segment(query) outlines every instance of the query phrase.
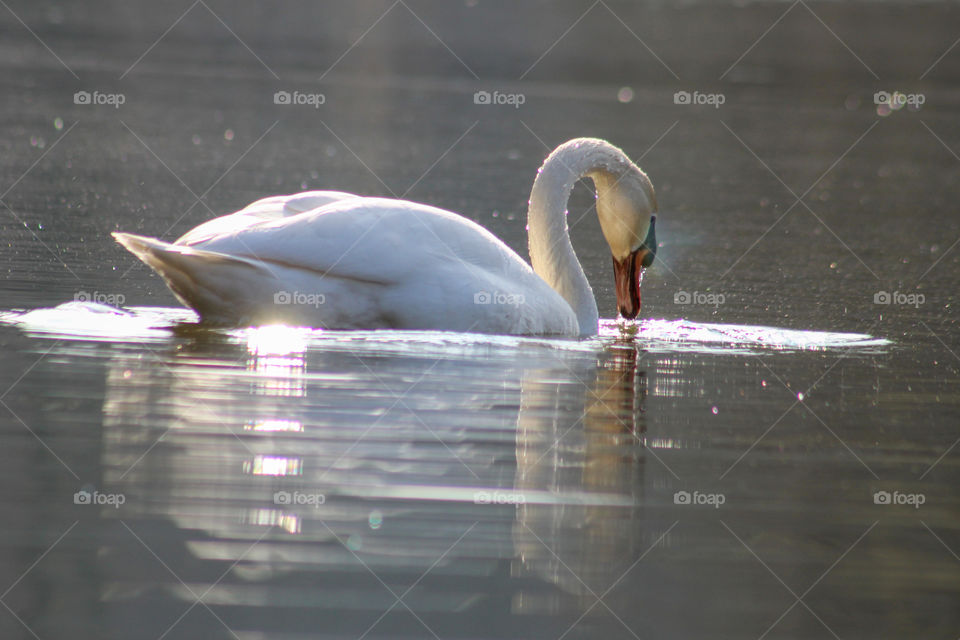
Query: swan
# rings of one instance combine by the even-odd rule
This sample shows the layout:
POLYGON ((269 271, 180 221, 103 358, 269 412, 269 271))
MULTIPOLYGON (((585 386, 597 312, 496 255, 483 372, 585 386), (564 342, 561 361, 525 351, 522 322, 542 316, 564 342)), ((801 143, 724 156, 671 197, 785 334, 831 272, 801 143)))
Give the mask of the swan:
POLYGON ((528 203, 529 264, 482 226, 452 212, 414 202, 331 191, 314 191, 262 199, 235 213, 204 222, 172 243, 129 233, 113 232, 113 238, 159 274, 181 303, 193 308, 205 323, 234 325, 285 323, 333 329, 409 329, 504 334, 587 336, 598 333, 597 302, 571 244, 566 218, 567 201, 575 182, 589 176, 596 187, 596 208, 602 231, 612 253, 618 309, 623 318, 636 318, 641 306, 640 279, 656 254, 655 219, 657 204, 651 180, 618 147, 597 138, 577 138, 560 145, 547 157, 537 174, 528 203))

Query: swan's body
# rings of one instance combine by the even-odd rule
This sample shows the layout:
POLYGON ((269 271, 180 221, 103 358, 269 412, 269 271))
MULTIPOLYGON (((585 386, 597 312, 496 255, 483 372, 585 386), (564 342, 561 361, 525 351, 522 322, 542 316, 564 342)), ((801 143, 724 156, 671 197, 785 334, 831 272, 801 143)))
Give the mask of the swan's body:
MULTIPOLYGON (((207 322, 233 324, 283 322, 341 329, 364 328, 430 329, 510 334, 593 335, 597 330, 597 305, 567 236, 565 213, 567 198, 577 178, 590 175, 598 187, 598 214, 616 262, 629 261, 627 276, 639 275, 634 263, 652 257, 652 249, 639 258, 656 205, 648 179, 619 150, 599 140, 577 139, 558 148, 544 163, 531 194, 529 217, 530 249, 533 268, 482 226, 453 213, 410 201, 356 196, 342 192, 318 191, 261 199, 237 213, 202 223, 172 244, 132 234, 114 233, 117 240, 162 276, 175 295, 207 322)), ((639 310, 638 282, 635 309, 639 310)))

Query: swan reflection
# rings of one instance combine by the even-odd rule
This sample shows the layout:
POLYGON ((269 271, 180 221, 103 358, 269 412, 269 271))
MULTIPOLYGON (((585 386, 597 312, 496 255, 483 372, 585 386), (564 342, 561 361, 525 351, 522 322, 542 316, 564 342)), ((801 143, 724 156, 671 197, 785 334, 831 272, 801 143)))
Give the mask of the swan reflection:
MULTIPOLYGON (((526 371, 517 434, 517 493, 547 488, 556 495, 572 497, 557 504, 523 503, 518 509, 513 535, 517 552, 512 571, 515 577, 535 576, 553 583, 582 607, 594 600, 592 592, 603 593, 635 559, 639 552, 632 515, 644 498, 644 451, 641 444, 645 426, 646 375, 637 366, 637 351, 631 345, 602 352, 596 364, 584 363, 577 369, 571 369, 568 383, 541 382, 552 378, 547 371, 526 371), (541 406, 552 399, 558 411, 543 412, 541 406)), ((514 600, 514 612, 557 613, 567 602, 558 592, 528 594, 521 591, 514 600)))
MULTIPOLYGON (((550 613, 583 611, 591 590, 605 590, 640 553, 636 508, 643 500, 646 377, 633 344, 613 344, 601 349, 559 349, 546 342, 520 347, 467 346, 447 358, 364 349, 347 350, 298 328, 268 327, 239 334, 240 340, 203 341, 191 339, 146 358, 121 351, 113 355, 107 378, 103 463, 106 485, 132 498, 122 513, 103 516, 122 519, 136 531, 163 523, 162 545, 164 561, 201 568, 194 579, 213 588, 205 601, 305 608, 356 635, 365 630, 355 616, 338 617, 343 607, 379 615, 395 602, 390 592, 364 581, 375 575, 389 584, 418 584, 403 601, 426 619, 459 609, 526 618, 557 626, 550 613), (483 491, 522 497, 510 503, 479 498, 483 491), (308 577, 293 601, 288 587, 308 577), (354 585, 351 597, 342 596, 345 581, 354 585)), ((172 590, 139 598, 181 598, 172 590)))

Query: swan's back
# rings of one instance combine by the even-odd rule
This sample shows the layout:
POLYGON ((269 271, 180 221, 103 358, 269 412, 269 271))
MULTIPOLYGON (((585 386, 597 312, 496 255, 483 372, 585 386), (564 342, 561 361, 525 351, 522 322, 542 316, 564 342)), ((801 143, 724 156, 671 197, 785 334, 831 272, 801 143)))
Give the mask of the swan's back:
POLYGON ((359 197, 351 193, 332 191, 311 191, 289 195, 273 196, 256 201, 236 213, 215 218, 199 225, 177 240, 175 244, 184 245, 194 245, 225 233, 231 233, 248 226, 289 217, 320 208, 337 201, 359 197))

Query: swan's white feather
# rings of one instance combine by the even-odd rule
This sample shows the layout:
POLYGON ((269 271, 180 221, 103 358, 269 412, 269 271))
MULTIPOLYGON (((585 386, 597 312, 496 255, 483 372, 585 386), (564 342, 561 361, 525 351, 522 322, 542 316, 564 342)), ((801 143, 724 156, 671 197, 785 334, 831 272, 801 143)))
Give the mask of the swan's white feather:
POLYGON ((118 240, 161 275, 180 300, 197 310, 205 320, 236 323, 286 321, 332 328, 438 329, 492 333, 577 335, 579 329, 572 308, 513 251, 479 224, 445 210, 407 201, 353 196, 336 192, 313 192, 263 199, 236 213, 204 223, 172 244, 128 234, 115 234, 118 240), (290 300, 293 304, 276 304, 277 297, 290 300))
POLYGON ((221 234, 233 232, 247 226, 289 217, 315 209, 340 200, 359 197, 353 194, 335 191, 310 191, 291 195, 273 196, 256 201, 236 213, 215 218, 199 225, 177 240, 177 244, 191 245, 210 239, 221 234))

